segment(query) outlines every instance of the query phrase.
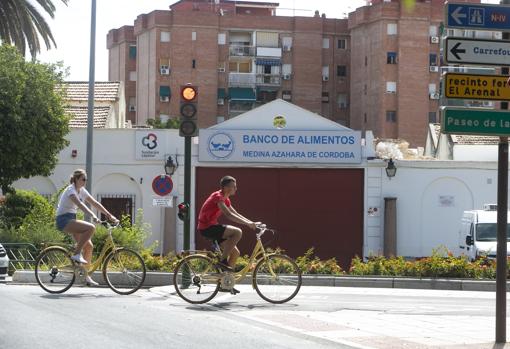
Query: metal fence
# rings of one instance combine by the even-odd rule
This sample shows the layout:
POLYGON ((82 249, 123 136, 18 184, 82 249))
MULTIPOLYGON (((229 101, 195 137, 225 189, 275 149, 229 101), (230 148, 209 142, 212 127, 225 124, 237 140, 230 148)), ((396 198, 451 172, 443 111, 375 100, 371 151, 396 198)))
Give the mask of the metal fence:
POLYGON ((7 254, 10 260, 10 265, 9 269, 13 272, 19 270, 33 270, 35 267, 35 260, 37 256, 38 250, 33 244, 27 243, 2 243, 7 252, 7 254))

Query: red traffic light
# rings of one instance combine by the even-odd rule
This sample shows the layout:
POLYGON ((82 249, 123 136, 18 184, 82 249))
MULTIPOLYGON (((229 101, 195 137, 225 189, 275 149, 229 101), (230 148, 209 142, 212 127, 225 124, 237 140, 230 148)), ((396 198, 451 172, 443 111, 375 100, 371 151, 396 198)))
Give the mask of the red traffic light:
POLYGON ((178 217, 179 219, 184 221, 189 219, 189 204, 185 202, 182 202, 178 204, 178 217))

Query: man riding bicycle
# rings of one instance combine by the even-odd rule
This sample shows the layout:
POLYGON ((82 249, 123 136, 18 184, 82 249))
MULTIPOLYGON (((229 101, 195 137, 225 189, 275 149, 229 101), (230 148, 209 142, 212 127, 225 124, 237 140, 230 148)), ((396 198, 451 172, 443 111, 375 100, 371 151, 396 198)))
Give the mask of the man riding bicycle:
POLYGON ((251 229, 256 230, 256 225, 260 222, 254 222, 238 213, 231 204, 229 197, 235 194, 237 190, 236 179, 231 176, 225 176, 220 181, 220 190, 214 192, 209 196, 201 207, 198 219, 198 230, 202 236, 213 241, 217 241, 223 251, 219 266, 226 271, 233 271, 236 264, 236 260, 240 255, 239 249, 236 246, 242 236, 242 230, 236 226, 218 224, 218 218, 223 214, 231 221, 249 226, 251 229))

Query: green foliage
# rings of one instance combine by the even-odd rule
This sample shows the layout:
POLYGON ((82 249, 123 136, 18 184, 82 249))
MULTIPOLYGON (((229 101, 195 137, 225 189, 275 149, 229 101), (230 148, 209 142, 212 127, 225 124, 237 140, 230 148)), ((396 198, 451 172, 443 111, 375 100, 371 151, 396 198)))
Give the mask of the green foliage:
POLYGON ((344 273, 341 267, 337 263, 336 259, 332 258, 327 260, 320 260, 320 258, 314 255, 314 247, 308 249, 304 256, 297 257, 295 261, 304 274, 321 274, 340 275, 344 273))
POLYGON ((434 250, 431 256, 412 261, 406 260, 402 257, 398 257, 386 258, 381 256, 371 257, 364 263, 359 257, 355 257, 352 261, 349 273, 350 275, 365 276, 397 276, 420 277, 470 278, 481 279, 495 279, 496 261, 485 258, 479 259, 473 262, 469 262, 465 256, 460 256, 456 257, 450 252, 443 247, 434 250))
POLYGON ((179 129, 180 124, 180 120, 177 118, 170 118, 165 122, 161 121, 160 117, 155 119, 148 119, 146 123, 156 129, 179 129))
POLYGON ((53 65, 34 62, 26 62, 23 57, 14 47, 3 44, 0 48, 0 149, 1 155, 0 160, 0 188, 4 193, 12 191, 11 184, 18 179, 39 175, 48 177, 58 162, 57 155, 69 142, 64 138, 69 131, 68 124, 69 119, 64 110, 64 92, 60 87, 63 82, 64 72, 61 65, 53 65))
POLYGON ((70 242, 70 238, 58 231, 55 226, 55 208, 43 197, 34 191, 17 190, 16 193, 8 193, 4 202, 0 207, 0 242, 27 243, 31 243, 39 247, 41 244, 70 242))
MULTIPOLYGON (((142 250, 144 247, 144 242, 150 231, 150 225, 143 222, 143 211, 139 209, 136 215, 134 224, 131 224, 129 216, 122 216, 120 227, 112 230, 112 235, 116 244, 123 247, 128 247, 137 250, 142 250)), ((108 231, 104 226, 98 225, 96 228, 96 232, 92 238, 92 242, 94 246, 95 251, 100 252, 107 237, 108 231)))

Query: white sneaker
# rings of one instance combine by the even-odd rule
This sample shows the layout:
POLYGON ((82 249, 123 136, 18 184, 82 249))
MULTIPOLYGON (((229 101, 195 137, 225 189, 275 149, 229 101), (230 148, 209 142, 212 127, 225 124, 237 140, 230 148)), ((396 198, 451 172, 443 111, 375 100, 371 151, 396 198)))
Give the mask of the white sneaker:
POLYGON ((85 260, 81 254, 82 253, 77 253, 79 254, 76 254, 72 256, 71 257, 72 260, 79 263, 84 264, 86 264, 89 263, 85 260))
POLYGON ((88 274, 85 278, 86 284, 88 286, 98 286, 99 284, 92 279, 88 274))

